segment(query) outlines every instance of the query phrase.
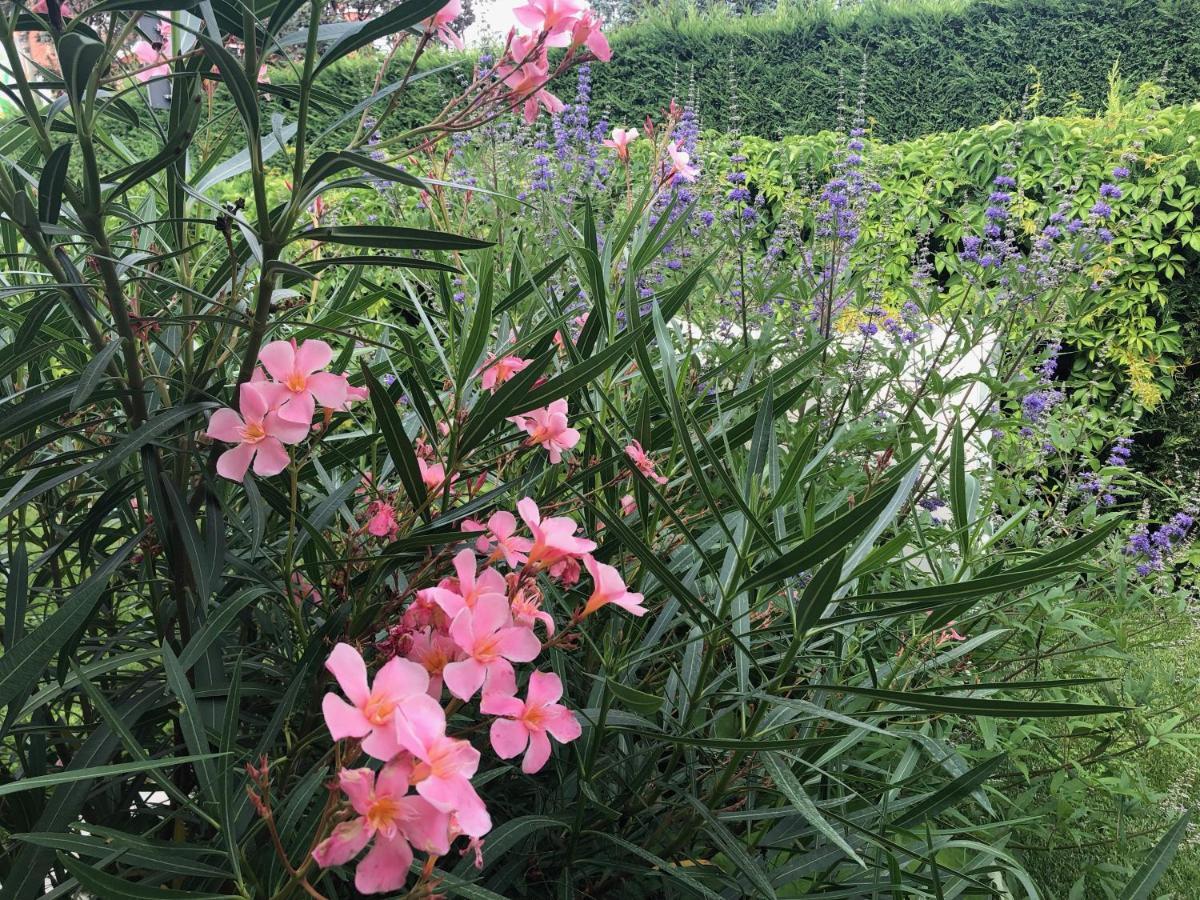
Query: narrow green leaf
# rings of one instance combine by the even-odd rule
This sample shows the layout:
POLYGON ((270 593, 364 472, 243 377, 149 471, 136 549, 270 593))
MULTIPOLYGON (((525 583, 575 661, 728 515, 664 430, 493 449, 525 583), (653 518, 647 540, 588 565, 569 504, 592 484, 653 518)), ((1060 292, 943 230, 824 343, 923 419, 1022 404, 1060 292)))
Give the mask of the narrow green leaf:
POLYGON ((1186 835, 1186 831, 1192 810, 1187 810, 1164 835, 1149 854, 1122 893, 1121 900, 1149 900, 1152 891, 1169 867, 1180 844, 1186 835))

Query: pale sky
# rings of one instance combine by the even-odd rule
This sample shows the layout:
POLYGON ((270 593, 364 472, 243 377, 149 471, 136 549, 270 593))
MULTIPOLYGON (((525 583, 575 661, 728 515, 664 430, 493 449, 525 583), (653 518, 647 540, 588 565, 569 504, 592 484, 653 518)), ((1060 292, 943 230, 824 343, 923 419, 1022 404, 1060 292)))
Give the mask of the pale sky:
POLYGON ((511 13, 513 7, 524 4, 524 0, 474 0, 475 22, 465 30, 464 39, 468 45, 477 45, 483 43, 489 34, 495 39, 501 39, 516 22, 511 13))

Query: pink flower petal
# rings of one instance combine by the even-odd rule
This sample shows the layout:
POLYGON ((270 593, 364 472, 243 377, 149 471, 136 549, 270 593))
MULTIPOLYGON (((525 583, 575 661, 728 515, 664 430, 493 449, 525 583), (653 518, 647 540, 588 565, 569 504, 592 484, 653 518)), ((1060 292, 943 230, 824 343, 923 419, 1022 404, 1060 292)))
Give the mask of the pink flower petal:
POLYGON ((360 815, 366 815, 370 808, 373 796, 376 776, 370 768, 357 768, 339 770, 338 777, 339 786, 346 795, 355 811, 360 815))
POLYGON ((473 659, 467 659, 447 664, 443 671, 443 679, 446 686, 453 695, 462 700, 469 700, 483 685, 487 673, 485 666, 473 659))
POLYGON ((291 422, 281 418, 277 412, 273 411, 266 414, 263 424, 267 434, 277 439, 284 444, 295 444, 304 440, 308 436, 312 425, 308 422, 291 422))
POLYGON ((522 771, 527 774, 533 774, 541 770, 549 759, 551 751, 551 746, 549 738, 544 732, 534 732, 529 733, 529 746, 522 763, 522 771))
POLYGON ((383 761, 392 760, 403 748, 399 740, 394 727, 374 727, 369 735, 362 739, 362 750, 373 758, 383 761))
POLYGON ((218 474, 225 478, 238 482, 242 482, 256 451, 255 445, 247 444, 241 444, 224 452, 218 459, 216 469, 218 474))
POLYGON ((360 817, 336 826, 329 837, 315 848, 312 855, 317 864, 325 868, 347 863, 362 850, 370 839, 372 832, 365 819, 360 817))
POLYGON ((358 650, 351 645, 343 642, 337 644, 330 653, 325 663, 325 668, 333 675, 341 689, 353 704, 360 707, 366 703, 370 696, 366 664, 358 650))
POLYGON ((261 348, 259 355, 259 361, 271 376, 277 381, 285 381, 293 371, 295 357, 292 345, 289 341, 272 341, 261 348))
POLYGON ((397 657, 388 661, 377 673, 374 682, 374 692, 386 696, 398 702, 403 699, 413 695, 426 693, 428 686, 428 674, 424 667, 408 660, 397 657))
POLYGON ((362 737, 372 732, 373 727, 357 708, 347 703, 335 694, 326 692, 322 702, 322 712, 328 729, 333 739, 338 740, 350 737, 362 737))
POLYGON ((316 339, 309 339, 300 344, 294 355, 294 366, 295 370, 306 375, 314 373, 326 368, 333 359, 333 351, 329 344, 322 340, 316 339))
POLYGON ((257 476, 269 477, 278 474, 288 467, 291 461, 289 454, 278 439, 273 437, 266 437, 255 446, 258 451, 254 461, 254 471, 257 476))
POLYGON ((550 672, 535 671, 531 673, 527 689, 527 703, 532 706, 543 706, 557 702, 562 697, 563 689, 561 680, 557 674, 550 672))
POLYGON ((311 392, 304 391, 297 393, 292 393, 289 399, 281 405, 278 411, 279 416, 285 420, 310 425, 315 411, 315 401, 311 392))
POLYGON ((346 404, 348 396, 348 383, 343 375, 339 375, 323 372, 318 372, 307 377, 307 386, 321 406, 333 409, 340 409, 346 404))
POLYGON ((242 439, 242 430, 244 422, 241 416, 234 409, 222 408, 215 411, 209 421, 206 435, 211 438, 230 443, 240 443, 242 439))
POLYGON ((565 743, 578 739, 582 733, 581 723, 574 713, 559 704, 552 708, 552 712, 545 720, 546 730, 557 740, 561 743, 565 743))
POLYGON ((495 753, 502 759, 510 759, 523 752, 529 744, 529 733, 522 723, 511 719, 498 718, 492 722, 489 734, 492 747, 495 753))
POLYGON ((355 873, 355 888, 359 893, 368 894, 397 891, 403 888, 408 876, 408 871, 413 861, 412 849, 404 838, 399 834, 392 838, 386 838, 381 834, 377 834, 371 849, 357 865, 355 873))
POLYGON ((536 658, 541 650, 541 643, 531 629, 526 627, 510 627, 501 629, 497 637, 497 648, 506 659, 516 662, 529 662, 536 658))
POLYGON ((247 422, 263 420, 269 408, 268 396, 260 384, 253 382, 246 382, 239 387, 239 410, 247 422))

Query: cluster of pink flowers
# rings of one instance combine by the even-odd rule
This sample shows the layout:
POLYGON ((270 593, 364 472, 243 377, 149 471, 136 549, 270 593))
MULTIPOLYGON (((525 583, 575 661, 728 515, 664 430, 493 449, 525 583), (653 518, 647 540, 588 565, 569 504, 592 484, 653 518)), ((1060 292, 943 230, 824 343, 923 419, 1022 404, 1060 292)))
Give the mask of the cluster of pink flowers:
POLYGON ((347 376, 324 371, 332 360, 332 349, 325 341, 307 340, 299 346, 293 341, 273 341, 262 348, 258 357, 263 369, 256 369, 251 381, 239 385, 238 409, 225 408, 217 410, 210 419, 206 434, 210 438, 237 445, 221 454, 217 462, 217 473, 224 477, 241 483, 252 463, 255 474, 266 477, 278 474, 288 466, 290 458, 285 446, 302 442, 312 429, 312 420, 318 404, 330 411, 344 410, 350 402, 365 398, 367 390, 350 385, 347 376))
POLYGON ((378 649, 386 659, 371 682, 361 653, 346 643, 336 645, 326 663, 345 696, 327 692, 321 707, 332 738, 358 741, 362 752, 383 763, 377 774, 372 768, 343 768, 337 778, 347 802, 345 814, 312 854, 323 867, 348 863, 370 844, 355 870, 355 888, 362 894, 402 889, 416 851, 433 858, 447 854, 453 841, 465 836, 476 851, 493 824, 487 809, 472 783, 482 756, 469 740, 449 733, 449 713, 468 714, 467 703, 478 697, 478 714, 489 718, 490 747, 501 760, 522 756, 521 770, 529 775, 540 771, 550 758, 553 740, 563 744, 577 739, 583 731, 577 717, 562 703, 563 685, 554 672, 531 670, 521 698, 515 664, 533 663, 545 646, 534 630, 540 625, 548 642, 555 638, 555 621, 543 608, 538 576, 544 575, 568 586, 578 581, 581 562, 593 579, 593 590, 571 619, 572 627, 605 605, 614 604, 637 616, 646 613, 641 594, 631 593, 617 569, 594 559, 595 542, 576 534, 578 526, 570 517, 543 516, 534 500, 525 497, 516 505, 529 536, 518 534, 517 518, 510 511, 495 511, 485 524, 467 519, 462 529, 481 534, 453 557, 454 575, 418 591, 378 649), (502 563, 510 569, 506 576, 496 566, 502 563), (482 570, 476 553, 484 554, 482 570))
POLYGON ((504 60, 497 68, 497 75, 522 105, 526 122, 533 122, 540 107, 552 115, 564 109, 563 102, 544 88, 551 76, 547 48, 584 48, 597 59, 604 61, 611 59, 611 49, 601 29, 602 23, 585 0, 531 0, 513 9, 513 14, 519 24, 528 31, 510 31, 504 60))

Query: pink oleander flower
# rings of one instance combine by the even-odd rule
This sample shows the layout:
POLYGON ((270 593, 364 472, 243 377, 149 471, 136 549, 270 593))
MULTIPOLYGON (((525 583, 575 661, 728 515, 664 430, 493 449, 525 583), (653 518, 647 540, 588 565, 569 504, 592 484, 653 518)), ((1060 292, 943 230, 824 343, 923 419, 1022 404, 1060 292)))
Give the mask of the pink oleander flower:
POLYGON ((398 891, 403 888, 413 861, 413 848, 435 857, 448 854, 450 846, 450 815, 419 795, 408 794, 413 767, 406 758, 387 762, 377 776, 370 768, 342 769, 338 774, 339 784, 357 816, 336 826, 330 835, 315 848, 312 855, 319 866, 328 867, 347 863, 373 840, 372 848, 358 863, 355 873, 355 889, 362 894, 398 891))
POLYGON ((427 29, 436 33, 438 39, 448 46, 461 50, 464 46, 462 38, 450 28, 451 24, 462 15, 462 5, 461 0, 451 0, 431 18, 425 20, 424 24, 427 29))
POLYGON ((350 384, 347 376, 343 374, 340 377, 345 380, 346 390, 346 400, 340 409, 343 411, 349 411, 352 403, 359 402, 368 399, 369 395, 369 390, 365 387, 359 387, 350 384))
POLYGON ((359 652, 348 644, 340 643, 335 646, 324 666, 335 678, 348 699, 349 703, 330 691, 323 696, 322 709, 327 726, 333 739, 362 738, 362 750, 372 757, 385 761, 390 760, 400 751, 401 745, 397 741, 397 715, 416 696, 427 697, 429 677, 422 665, 400 658, 392 658, 379 669, 372 685, 368 685, 366 666, 359 652))
POLYGON ((472 531, 483 530, 488 532, 476 539, 475 548, 491 560, 502 556, 509 567, 514 568, 524 563, 532 544, 530 539, 516 535, 516 518, 508 511, 497 511, 490 516, 486 525, 470 520, 463 521, 463 529, 472 531))
POLYGON ((550 517, 542 519, 536 503, 527 496, 517 503, 518 512, 533 534, 533 541, 528 553, 528 564, 549 567, 565 557, 581 557, 595 550, 596 544, 590 540, 573 536, 578 527, 574 521, 566 517, 550 517))
POLYGON ((962 635, 953 627, 956 623, 952 620, 940 633, 936 642, 935 646, 940 646, 945 643, 950 642, 961 642, 967 640, 966 636, 962 635))
POLYGON ((445 480, 445 469, 442 463, 428 464, 425 459, 418 457, 417 461, 420 474, 422 480, 425 485, 430 491, 434 491, 441 487, 445 480))
POLYGON ((611 60, 612 52, 606 36, 602 33, 602 21, 593 14, 591 10, 584 10, 582 14, 574 23, 571 36, 570 46, 574 47, 585 46, 600 61, 606 62, 611 60))
POLYGON ((369 518, 367 526, 367 530, 371 535, 392 540, 398 535, 399 529, 395 510, 389 503, 382 501, 372 501, 368 508, 369 518))
POLYGON ((632 494, 625 494, 620 499, 620 503, 621 511, 623 516, 628 516, 632 514, 636 511, 636 501, 632 494))
POLYGON ((442 706, 426 694, 410 699, 396 728, 400 745, 417 759, 409 779, 419 794, 439 810, 452 814, 451 828, 470 837, 481 837, 491 829, 491 821, 486 808, 470 781, 478 769, 480 754, 468 741, 449 737, 445 733, 445 715, 442 706))
POLYGON ((219 409, 211 416, 206 434, 210 438, 238 445, 220 454, 216 467, 218 475, 241 483, 252 462, 255 474, 265 477, 275 475, 287 468, 291 459, 283 444, 297 444, 306 437, 310 429, 309 423, 300 424, 283 420, 277 411, 270 409, 268 392, 253 382, 242 383, 239 389, 239 412, 228 408, 219 409))
POLYGON ((549 567, 549 574, 560 581, 565 586, 569 587, 579 582, 581 571, 579 557, 570 556, 559 560, 549 567))
POLYGON ((567 417, 568 409, 566 398, 553 401, 550 405, 512 418, 522 420, 518 423, 528 434, 527 445, 539 444, 548 451, 550 461, 556 464, 561 462, 562 451, 571 449, 579 442, 580 434, 576 429, 569 427, 567 417))
POLYGON ((587 8, 587 3, 582 0, 530 0, 526 4, 513 8, 512 13, 518 23, 533 32, 546 35, 546 46, 565 47, 571 43, 571 34, 580 16, 587 8))
POLYGON ((453 639, 431 627, 427 627, 423 630, 411 635, 411 640, 405 654, 406 658, 424 667, 429 676, 428 694, 436 700, 440 698, 443 684, 443 673, 446 665, 462 658, 462 653, 453 639))
POLYGON ((625 449, 625 453, 633 462, 642 475, 661 484, 667 484, 668 479, 656 472, 654 462, 644 451, 639 441, 633 440, 625 449))
POLYGON ((626 129, 618 127, 613 129, 610 139, 606 139, 602 142, 604 146, 614 149, 620 159, 629 162, 629 145, 638 139, 639 134, 636 128, 626 129))
POLYGON ((643 594, 629 592, 619 572, 612 566, 599 562, 589 555, 584 558, 584 563, 594 583, 593 592, 587 601, 580 618, 586 617, 605 605, 613 604, 618 606, 635 616, 642 616, 648 611, 642 604, 643 594))
POLYGON ((500 758, 509 759, 523 752, 522 771, 530 775, 540 771, 548 760, 551 752, 550 735, 563 744, 581 737, 581 724, 568 708, 557 702, 562 697, 563 687, 557 674, 535 671, 530 675, 525 702, 513 696, 485 692, 480 705, 481 713, 503 717, 493 721, 490 730, 491 745, 500 758))
POLYGON ((296 341, 274 341, 264 346, 259 355, 260 362, 276 383, 286 389, 279 407, 279 416, 288 421, 311 424, 317 402, 335 411, 346 404, 348 383, 344 376, 321 371, 332 361, 332 348, 324 341, 314 339, 297 346, 296 341))
POLYGON ((297 606, 302 606, 304 602, 309 601, 318 606, 322 603, 322 594, 299 572, 293 572, 290 579, 290 596, 297 606))
POLYGON ((144 40, 139 40, 132 46, 131 51, 138 62, 144 67, 157 62, 160 63, 149 68, 142 68, 133 75, 137 81, 144 83, 150 80, 170 75, 170 69, 160 51, 156 49, 152 44, 144 40))
POLYGON ((483 388, 494 393, 499 386, 530 365, 532 361, 513 355, 507 355, 499 358, 491 357, 486 361, 480 374, 481 384, 483 388))
POLYGON ((553 636, 555 632, 555 623, 553 617, 547 612, 541 609, 541 598, 535 591, 528 588, 524 588, 517 591, 510 603, 514 624, 532 629, 537 621, 542 622, 548 638, 553 636))
POLYGON ((667 151, 672 163, 671 174, 680 181, 691 182, 699 173, 699 168, 690 165, 690 154, 679 148, 679 141, 673 141, 667 145, 667 151))
POLYGON ((518 66, 501 66, 496 70, 504 85, 513 93, 512 102, 514 106, 519 102, 523 102, 523 115, 527 123, 532 123, 536 118, 539 107, 545 108, 550 115, 563 111, 565 105, 558 97, 546 90, 545 86, 549 79, 549 72, 544 50, 527 49, 521 39, 513 40, 512 51, 514 60, 519 60, 531 53, 537 58, 518 66))
POLYGON ((457 579, 444 579, 437 587, 422 589, 417 595, 423 599, 436 603, 452 621, 462 610, 474 608, 481 598, 490 595, 506 599, 507 586, 502 575, 494 569, 486 568, 477 578, 475 553, 468 547, 456 553, 453 563, 457 574, 457 579))
POLYGON ((468 700, 491 678, 512 678, 512 662, 528 662, 537 657, 542 645, 530 628, 513 624, 510 606, 505 595, 485 594, 478 598, 474 608, 464 608, 454 618, 450 626, 450 635, 467 658, 447 664, 443 671, 443 679, 451 694, 462 700, 468 700))

